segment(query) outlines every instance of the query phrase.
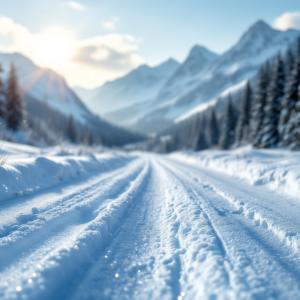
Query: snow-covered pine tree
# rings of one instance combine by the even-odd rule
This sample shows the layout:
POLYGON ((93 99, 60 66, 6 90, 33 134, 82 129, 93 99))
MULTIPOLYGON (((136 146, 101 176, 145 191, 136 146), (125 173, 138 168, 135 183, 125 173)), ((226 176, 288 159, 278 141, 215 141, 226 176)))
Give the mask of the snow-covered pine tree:
POLYGON ((233 144, 235 140, 235 136, 236 120, 236 113, 234 108, 232 104, 231 96, 229 93, 228 101, 226 107, 222 125, 221 133, 219 141, 219 145, 221 149, 230 149, 230 148, 233 144))
POLYGON ((270 75, 271 69, 270 62, 268 59, 265 64, 265 73, 267 82, 270 82, 270 75))
POLYGON ((298 87, 300 83, 300 38, 299 36, 298 46, 298 50, 296 54, 294 65, 292 71, 287 79, 286 88, 283 100, 279 124, 279 130, 281 137, 281 143, 283 146, 287 146, 291 144, 292 140, 292 134, 294 127, 293 128, 294 121, 293 121, 295 110, 295 105, 298 100, 298 87))
POLYGON ((198 134, 201 126, 201 116, 202 115, 198 114, 193 118, 191 118, 192 124, 185 129, 186 134, 182 135, 183 146, 184 145, 190 147, 194 150, 196 150, 198 138, 198 134), (190 134, 187 133, 190 132, 190 134))
POLYGON ((256 89, 253 101, 252 107, 250 127, 251 138, 253 143, 253 147, 259 147, 262 135, 261 132, 263 122, 265 114, 264 108, 265 106, 267 95, 267 88, 269 83, 268 80, 269 76, 266 72, 268 67, 264 64, 260 69, 258 76, 256 89))
POLYGON ((295 58, 293 53, 290 47, 289 47, 286 53, 284 61, 285 71, 285 75, 287 79, 289 77, 291 73, 294 65, 295 58))
POLYGON ((252 90, 249 81, 247 81, 247 82, 243 99, 242 107, 238 121, 236 129, 235 142, 236 146, 239 146, 245 144, 251 140, 249 132, 250 132, 250 125, 249 127, 251 115, 252 94, 252 90))
POLYGON ((271 81, 268 90, 267 97, 267 101, 264 109, 265 115, 261 132, 262 132, 262 136, 260 146, 264 148, 271 148, 276 147, 280 139, 278 127, 279 119, 280 118, 281 104, 284 94, 285 83, 285 79, 284 66, 280 54, 279 54, 275 62, 272 72, 271 81))
MULTIPOLYGON (((0 76, 0 122, 5 119, 6 105, 6 98, 5 87, 3 82, 0 76)), ((0 67, 0 73, 3 73, 3 70, 1 64, 0 67)))
POLYGON ((298 87, 298 100, 295 106, 295 111, 294 116, 292 122, 293 122, 292 141, 291 145, 291 149, 296 150, 300 150, 300 84, 298 87))
POLYGON ((75 127, 73 119, 73 117, 71 114, 69 117, 67 128, 67 136, 72 143, 75 143, 76 141, 77 136, 76 133, 75 127))
POLYGON ((8 128, 16 131, 22 127, 25 115, 24 108, 25 107, 23 99, 21 95, 20 89, 18 84, 18 80, 16 70, 13 64, 12 64, 10 69, 7 86, 6 97, 7 100, 6 105, 6 114, 7 126, 8 128))
POLYGON ((208 127, 208 135, 210 143, 210 146, 217 146, 219 141, 219 127, 214 108, 212 108, 211 111, 209 118, 208 127))
POLYGON ((196 142, 195 150, 198 151, 203 150, 208 148, 208 145, 206 135, 206 127, 207 123, 205 115, 201 115, 200 118, 200 124, 199 128, 198 135, 196 142))
POLYGON ((201 130, 199 134, 197 143, 196 147, 196 151, 200 151, 208 148, 208 146, 206 138, 205 133, 201 130))

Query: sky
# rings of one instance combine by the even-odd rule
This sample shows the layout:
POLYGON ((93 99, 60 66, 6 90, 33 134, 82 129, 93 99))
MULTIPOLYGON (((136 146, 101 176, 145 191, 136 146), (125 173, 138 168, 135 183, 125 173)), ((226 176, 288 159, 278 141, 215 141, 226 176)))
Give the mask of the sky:
POLYGON ((112 80, 125 74, 142 64, 156 65, 171 57, 181 62, 186 58, 191 47, 197 44, 205 46, 210 50, 220 54, 227 50, 236 43, 241 36, 252 24, 261 19, 277 29, 284 30, 291 28, 300 29, 300 5, 299 0, 182 0, 81 0, 75 1, 53 0, 0 0, 0 52, 19 52, 27 56, 40 66, 52 68, 62 74, 71 86, 81 86, 87 88, 93 88, 99 86, 108 80, 112 80))

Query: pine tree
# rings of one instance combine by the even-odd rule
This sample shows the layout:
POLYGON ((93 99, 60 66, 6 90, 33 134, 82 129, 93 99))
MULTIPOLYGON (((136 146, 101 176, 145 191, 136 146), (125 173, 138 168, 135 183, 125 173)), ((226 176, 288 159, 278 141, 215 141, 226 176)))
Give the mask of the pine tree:
POLYGON ((199 134, 196 147, 196 151, 200 151, 208 148, 208 146, 206 138, 205 133, 201 130, 199 134))
MULTIPOLYGON (((5 119, 6 105, 6 98, 5 87, 3 82, 0 77, 0 119, 4 120, 5 119)), ((4 72, 3 71, 3 70, 0 64, 0 73, 4 72)))
POLYGON ((294 64, 295 58, 293 53, 290 47, 289 47, 286 53, 285 57, 284 66, 285 64, 285 69, 286 79, 291 74, 294 64))
POLYGON ((22 98, 18 84, 18 80, 16 72, 16 70, 13 64, 12 63, 8 79, 6 98, 7 97, 6 109, 7 113, 7 127, 13 130, 17 130, 20 129, 23 123, 25 115, 24 112, 24 102, 22 98))
POLYGON ((188 133, 183 135, 185 136, 182 136, 183 142, 184 145, 189 147, 189 145, 192 149, 196 150, 198 139, 198 135, 201 125, 202 120, 200 114, 198 114, 194 117, 196 118, 191 118, 191 122, 192 122, 185 130, 186 133, 188 133))
POLYGON ((244 95, 242 107, 237 126, 236 131, 236 138, 235 140, 236 146, 239 146, 246 143, 250 141, 250 133, 249 135, 250 129, 249 127, 251 115, 252 91, 251 88, 249 81, 247 81, 246 87, 244 95))
POLYGON ((299 36, 298 49, 296 56, 294 64, 293 69, 288 78, 284 97, 282 102, 282 106, 279 124, 279 130, 281 137, 283 146, 287 146, 291 144, 292 140, 292 133, 294 129, 293 125, 294 123, 293 118, 294 120, 295 108, 296 103, 298 100, 298 87, 300 83, 300 38, 299 36))
POLYGON ((300 150, 300 84, 298 87, 298 100, 295 106, 295 111, 294 116, 292 122, 293 122, 292 141, 291 145, 291 149, 296 150, 300 150))
POLYGON ((264 108, 265 106, 267 95, 267 88, 269 83, 268 80, 267 68, 266 64, 260 68, 258 76, 256 91, 254 97, 252 106, 251 121, 250 125, 251 137, 254 147, 259 147, 262 135, 261 132, 263 122, 265 114, 264 108))
POLYGON ((271 148, 276 147, 280 139, 278 127, 279 119, 280 118, 281 104, 284 95, 285 81, 284 66, 282 61, 280 55, 278 55, 272 72, 272 76, 270 84, 268 90, 267 98, 267 102, 265 108, 265 116, 262 130, 261 147, 266 148, 271 148))
POLYGON ((265 64, 265 69, 266 81, 269 82, 270 82, 270 75, 271 69, 270 62, 268 59, 265 64))
POLYGON ((67 128, 67 135, 69 139, 72 143, 75 143, 76 142, 76 138, 77 138, 76 132, 74 124, 73 117, 71 114, 69 117, 67 128))
POLYGON ((227 104, 224 117, 223 116, 223 121, 221 135, 219 140, 219 144, 222 150, 223 149, 231 149, 229 148, 233 145, 235 138, 236 118, 236 113, 232 104, 231 95, 229 95, 227 104))
POLYGON ((93 146, 95 143, 95 137, 92 131, 90 131, 88 138, 88 142, 90 146, 93 146))
POLYGON ((208 145, 206 135, 206 119, 204 115, 203 114, 200 118, 200 125, 198 131, 199 129, 198 135, 196 140, 196 144, 195 149, 197 151, 203 150, 208 148, 208 145))
POLYGON ((219 129, 218 122, 216 116, 214 107, 213 109, 212 107, 211 111, 208 124, 208 134, 210 142, 210 146, 216 146, 218 145, 219 137, 219 129))

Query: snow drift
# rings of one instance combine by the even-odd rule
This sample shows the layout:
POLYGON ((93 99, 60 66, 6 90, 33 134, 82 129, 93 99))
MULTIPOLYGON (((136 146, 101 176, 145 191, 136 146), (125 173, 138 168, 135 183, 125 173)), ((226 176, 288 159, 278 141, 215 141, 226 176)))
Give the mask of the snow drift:
POLYGON ((207 150, 199 152, 188 152, 171 154, 171 157, 180 160, 216 171, 225 173, 235 178, 243 179, 253 186, 265 185, 273 191, 285 194, 292 197, 299 197, 300 185, 300 153, 281 149, 263 150, 255 150, 248 146, 232 151, 207 150))
POLYGON ((0 166, 0 176, 1 180, 0 191, 0 201, 9 198, 16 196, 23 196, 30 195, 34 192, 61 183, 59 182, 75 179, 87 175, 91 172, 100 171, 105 171, 120 167, 132 160, 134 156, 121 153, 112 152, 95 155, 88 154, 77 156, 64 153, 59 153, 56 155, 39 156, 31 158, 9 158, 7 162, 4 165, 0 166))

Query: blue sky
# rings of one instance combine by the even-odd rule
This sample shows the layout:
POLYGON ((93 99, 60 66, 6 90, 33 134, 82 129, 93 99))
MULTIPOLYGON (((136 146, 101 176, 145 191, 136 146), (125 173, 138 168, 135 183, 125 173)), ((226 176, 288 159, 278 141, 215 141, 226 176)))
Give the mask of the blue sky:
MULTIPOLYGON (((262 19, 272 25, 275 19, 287 12, 295 12, 300 11, 300 5, 299 0, 209 0, 188 0, 184 1, 172 0, 153 0, 149 1, 137 0, 95 0, 73 1, 51 0, 1 0, 1 16, 11 19, 15 26, 20 25, 33 36, 38 35, 42 36, 46 32, 54 28, 59 31, 71 33, 73 41, 81 41, 80 47, 85 50, 76 52, 72 57, 77 59, 76 63, 86 68, 82 73, 91 80, 76 78, 71 76, 78 68, 67 66, 70 70, 66 72, 66 67, 59 66, 59 60, 54 65, 54 59, 48 61, 41 55, 41 59, 37 61, 32 57, 37 63, 54 68, 65 75, 71 84, 80 84, 87 87, 91 87, 101 84, 106 80, 120 76, 142 63, 157 64, 170 57, 183 61, 193 44, 200 44, 217 53, 222 53, 233 45, 245 30, 257 20, 262 19), (122 64, 118 70, 118 63, 113 63, 113 67, 108 66, 110 62, 95 64, 95 60, 88 59, 83 55, 93 55, 93 57, 104 58, 112 47, 115 51, 107 56, 112 61, 118 61, 122 64), (130 53, 130 61, 125 61, 118 53, 130 53), (96 53, 94 47, 101 47, 105 44, 101 51, 96 53), (88 65, 91 70, 90 74, 87 70, 88 65), (110 47, 111 39, 114 46, 110 47), (98 80, 93 77, 98 76, 98 80)), ((0 50, 25 52, 26 56, 30 55, 29 46, 22 51, 22 43, 14 46, 7 33, 4 38, 0 36, 0 50)), ((63 34, 56 44, 65 38, 63 34)))

